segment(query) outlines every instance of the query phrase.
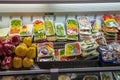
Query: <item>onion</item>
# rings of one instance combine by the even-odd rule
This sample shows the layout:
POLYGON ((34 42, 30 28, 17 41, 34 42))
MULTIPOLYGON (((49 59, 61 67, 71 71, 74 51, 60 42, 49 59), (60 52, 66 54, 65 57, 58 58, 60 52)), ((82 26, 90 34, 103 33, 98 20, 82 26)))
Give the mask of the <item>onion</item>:
POLYGON ((44 49, 41 49, 41 53, 45 55, 49 54, 48 53, 48 50, 46 48, 42 48, 44 49))

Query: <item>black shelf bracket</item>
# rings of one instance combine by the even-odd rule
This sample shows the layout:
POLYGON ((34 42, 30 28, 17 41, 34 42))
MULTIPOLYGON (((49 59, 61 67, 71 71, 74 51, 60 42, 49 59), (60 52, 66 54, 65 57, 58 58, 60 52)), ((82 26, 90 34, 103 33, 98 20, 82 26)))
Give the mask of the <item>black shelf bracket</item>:
POLYGON ((58 80, 59 72, 58 71, 60 70, 56 69, 50 69, 50 71, 51 79, 49 80, 58 80))

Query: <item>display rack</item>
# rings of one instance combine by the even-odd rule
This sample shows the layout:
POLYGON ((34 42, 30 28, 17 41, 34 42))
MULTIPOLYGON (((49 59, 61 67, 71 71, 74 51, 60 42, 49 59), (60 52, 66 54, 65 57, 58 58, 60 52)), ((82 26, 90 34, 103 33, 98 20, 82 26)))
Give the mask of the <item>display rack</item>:
MULTIPOLYGON (((51 12, 50 13, 60 12, 59 13, 71 12, 68 14, 71 14, 75 12, 80 14, 80 13, 84 12, 86 13, 97 12, 101 13, 102 11, 102 13, 107 12, 114 12, 114 11, 118 12, 119 10, 119 8, 120 2, 115 2, 113 3, 72 3, 74 4, 70 3, 60 3, 56 4, 58 3, 54 4, 45 3, 41 4, 43 3, 33 4, 6 4, 8 3, 4 4, 0 4, 0 12, 1 10, 0 14, 4 13, 8 14, 6 13, 18 13, 15 15, 19 14, 19 15, 24 12, 25 13, 32 13, 33 16, 33 13, 40 13, 44 14, 45 12, 47 13, 51 12)), ((28 14, 26 15, 30 15, 32 14, 28 14)))
POLYGON ((101 2, 99 3, 104 2, 119 2, 119 0, 113 0, 115 1, 111 0, 106 0, 102 1, 98 0, 33 0, 35 1, 31 0, 1 0, 0 3, 91 3, 95 2, 96 3, 101 2))
MULTIPOLYGON (((106 0, 102 1, 98 0, 63 0, 28 0, 0 0, 0 3, 6 3, 4 4, 0 4, 0 26, 3 27, 8 27, 9 23, 9 20, 12 18, 21 18, 24 22, 24 20, 28 20, 23 23, 31 23, 33 19, 41 16, 45 16, 47 14, 53 15, 57 18, 55 19, 61 20, 60 17, 62 17, 62 19, 66 17, 66 15, 69 16, 75 17, 78 15, 96 15, 100 16, 105 13, 109 13, 116 14, 114 15, 120 14, 120 1, 118 0, 106 0), (26 4, 19 4, 20 3, 28 3, 26 4), (40 3, 41 4, 36 4, 36 3, 40 3), (64 3, 65 4, 62 4, 60 3, 64 3), (105 3, 108 2, 110 3, 105 3), (15 3, 16 3, 18 4, 14 4, 15 3), (30 4, 33 3, 35 4, 30 4), (47 4, 50 3, 52 4, 47 4), (55 4, 56 2, 57 4, 55 4), (112 3, 113 2, 115 3, 112 3), (72 4, 73 3, 75 4, 72 4)), ((98 67, 94 67, 70 68, 64 68, 58 69, 60 68, 44 69, 40 69, 24 70, 14 70, 0 71, 0 76, 15 75, 21 75, 38 74, 50 74, 51 76, 51 80, 57 80, 59 73, 71 73, 88 72, 96 72, 113 71, 119 71, 120 69, 120 67, 119 66, 105 67, 100 67, 96 66, 98 67)))
POLYGON ((86 72, 105 72, 110 71, 108 72, 112 71, 110 72, 115 71, 119 71, 120 69, 120 67, 118 66, 114 67, 96 67, 82 68, 71 68, 57 69, 51 69, 47 70, 43 69, 29 70, 24 70, 10 71, 11 70, 7 71, 0 71, 0 76, 9 76, 13 75, 11 76, 16 75, 29 75, 44 74, 50 74, 51 76, 51 80, 57 80, 58 79, 58 75, 61 73, 79 73, 83 72, 81 73, 86 72))
POLYGON ((116 67, 97 67, 83 68, 71 68, 63 69, 59 69, 59 72, 62 73, 67 73, 65 72, 72 73, 76 72, 74 73, 79 72, 101 72, 114 71, 119 71, 120 69, 120 67, 118 66, 114 66, 116 67))
POLYGON ((119 66, 115 66, 113 67, 96 67, 82 68, 67 68, 59 69, 55 68, 51 69, 43 69, 29 70, 12 70, 0 71, 0 76, 13 75, 24 75, 29 74, 27 75, 34 74, 48 74, 52 73, 50 74, 55 73, 73 73, 86 72, 101 72, 114 71, 119 71, 120 69, 120 67, 119 66))
POLYGON ((16 70, 12 71, 14 70, 9 71, 11 70, 5 71, 0 71, 0 76, 4 76, 17 75, 28 75, 32 74, 30 75, 35 74, 50 74, 50 72, 51 71, 47 70, 42 69, 44 70, 41 69, 39 70, 16 70))

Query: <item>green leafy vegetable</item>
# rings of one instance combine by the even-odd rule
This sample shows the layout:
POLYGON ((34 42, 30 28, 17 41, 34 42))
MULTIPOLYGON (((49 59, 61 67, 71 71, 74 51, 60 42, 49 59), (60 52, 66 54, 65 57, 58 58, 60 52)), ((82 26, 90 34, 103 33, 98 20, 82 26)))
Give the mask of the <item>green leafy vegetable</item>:
POLYGON ((76 49, 74 48, 76 48, 74 44, 69 44, 68 46, 70 50, 70 53, 73 54, 74 54, 76 49))
POLYGON ((72 40, 78 40, 78 36, 76 35, 67 35, 67 39, 72 40))
POLYGON ((46 34, 49 35, 54 35, 55 34, 54 27, 52 21, 48 20, 46 20, 45 23, 46 34))
POLYGON ((77 25, 77 22, 74 20, 71 19, 67 20, 68 25, 69 24, 72 24, 77 25))
POLYGON ((13 27, 17 26, 21 26, 21 20, 14 19, 16 20, 11 20, 11 24, 9 24, 13 27))
POLYGON ((65 50, 64 49, 60 49, 60 55, 64 55, 65 50))
POLYGON ((64 36, 65 35, 64 32, 64 27, 63 26, 59 24, 59 25, 56 26, 56 31, 58 36, 64 36))

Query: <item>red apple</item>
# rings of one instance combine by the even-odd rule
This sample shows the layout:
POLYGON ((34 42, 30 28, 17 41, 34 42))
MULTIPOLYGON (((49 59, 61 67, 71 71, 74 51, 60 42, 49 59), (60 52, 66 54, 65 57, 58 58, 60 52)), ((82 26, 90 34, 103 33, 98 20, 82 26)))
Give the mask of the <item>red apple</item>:
POLYGON ((3 69, 8 69, 12 68, 12 57, 5 57, 2 62, 1 67, 3 69))
POLYGON ((13 54, 15 50, 15 46, 12 44, 4 44, 4 50, 6 54, 7 52, 7 55, 12 55, 13 54))
POLYGON ((4 46, 3 42, 0 41, 0 56, 1 56, 5 55, 4 46))
POLYGON ((11 37, 11 41, 14 45, 18 45, 20 42, 20 36, 16 35, 11 37))

